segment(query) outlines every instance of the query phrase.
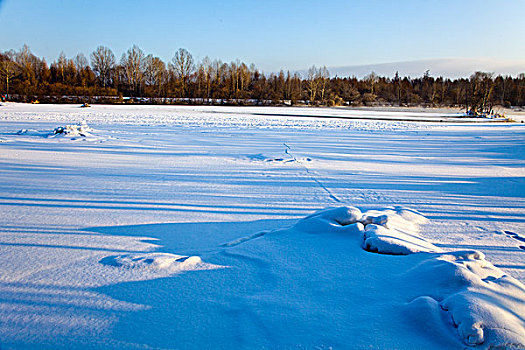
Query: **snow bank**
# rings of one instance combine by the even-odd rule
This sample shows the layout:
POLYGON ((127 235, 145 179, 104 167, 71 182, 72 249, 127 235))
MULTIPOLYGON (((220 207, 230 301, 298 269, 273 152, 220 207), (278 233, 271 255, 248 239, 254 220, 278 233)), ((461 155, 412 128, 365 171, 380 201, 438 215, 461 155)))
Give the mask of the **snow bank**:
POLYGON ((407 255, 412 254, 414 265, 406 271, 394 271, 402 280, 410 299, 405 306, 406 316, 417 325, 425 324, 427 328, 425 332, 435 332, 439 330, 448 330, 457 334, 465 345, 489 349, 525 349, 525 286, 487 261, 481 252, 471 251, 444 252, 418 235, 418 226, 427 220, 416 211, 401 207, 363 212, 354 207, 327 208, 301 220, 294 225, 292 229, 312 233, 341 233, 362 236, 362 248, 368 251, 386 254, 407 255))

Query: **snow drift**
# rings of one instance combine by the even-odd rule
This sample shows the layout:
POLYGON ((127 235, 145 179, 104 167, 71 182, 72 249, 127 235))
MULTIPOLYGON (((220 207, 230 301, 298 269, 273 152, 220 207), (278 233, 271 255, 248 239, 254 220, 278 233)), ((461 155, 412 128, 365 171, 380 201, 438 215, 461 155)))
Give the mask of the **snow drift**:
POLYGON ((320 211, 301 220, 293 228, 318 233, 337 232, 362 236, 362 248, 368 251, 387 254, 404 254, 421 253, 415 266, 402 274, 402 278, 413 291, 417 290, 420 295, 415 297, 406 306, 407 312, 416 322, 434 323, 432 329, 454 328, 465 345, 487 348, 525 348, 525 288, 520 282, 504 273, 485 259, 484 253, 476 251, 460 251, 435 254, 441 250, 418 235, 418 225, 427 221, 420 213, 403 207, 396 207, 362 213, 357 207, 342 207, 320 211))
MULTIPOLYGON (((427 220, 415 210, 397 206, 385 209, 362 212, 358 208, 345 206, 322 210, 300 220, 291 227, 268 232, 261 232, 224 244, 225 254, 242 258, 263 259, 272 271, 279 271, 278 283, 291 289, 279 293, 300 294, 297 289, 301 282, 294 281, 301 278, 324 285, 314 298, 314 306, 322 299, 330 300, 330 307, 322 311, 327 318, 341 312, 334 304, 348 303, 349 320, 355 318, 357 314, 370 312, 358 310, 359 296, 348 297, 361 290, 369 308, 376 304, 381 305, 379 310, 371 312, 367 322, 380 324, 389 323, 382 318, 395 318, 398 313, 401 318, 397 321, 410 325, 422 335, 440 341, 442 347, 460 348, 466 346, 484 349, 521 349, 525 347, 525 286, 487 261, 482 253, 474 250, 445 252, 419 235, 419 225, 427 220), (315 282, 318 274, 323 282, 315 282), (334 287, 327 288, 326 282, 334 287)), ((262 287, 260 292, 266 303, 277 303, 284 298, 281 307, 288 307, 308 308, 313 306, 292 296, 275 295, 273 288, 262 287)), ((398 343, 387 346, 405 348, 408 344, 398 343)), ((346 339, 342 328, 340 334, 333 334, 346 339)), ((355 344, 356 348, 366 347, 362 345, 355 344)))
POLYGON ((350 207, 329 208, 313 214, 301 220, 294 227, 308 232, 317 231, 339 231, 343 232, 358 231, 362 236, 362 245, 365 250, 384 254, 403 255, 419 252, 440 252, 440 249, 418 235, 419 225, 425 222, 426 218, 416 211, 399 206, 380 210, 372 210, 362 213, 358 208, 350 207))
POLYGON ((138 269, 163 270, 169 273, 175 273, 184 271, 209 268, 212 265, 203 263, 199 256, 185 256, 166 253, 136 253, 134 254, 127 254, 107 257, 101 260, 102 265, 103 264, 120 268, 133 269, 138 269))

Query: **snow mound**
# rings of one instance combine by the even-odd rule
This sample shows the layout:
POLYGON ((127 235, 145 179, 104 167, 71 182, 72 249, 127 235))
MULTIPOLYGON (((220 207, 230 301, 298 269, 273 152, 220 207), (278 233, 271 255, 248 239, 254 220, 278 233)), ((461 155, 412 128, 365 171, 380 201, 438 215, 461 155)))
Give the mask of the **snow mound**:
POLYGON ((289 155, 285 154, 272 156, 268 156, 261 153, 258 154, 248 155, 247 154, 245 158, 250 161, 255 162, 280 162, 284 163, 297 161, 294 159, 289 155))
POLYGON ((362 246, 365 250, 382 254, 405 255, 420 252, 442 252, 436 246, 419 236, 419 225, 426 222, 426 218, 417 211, 398 206, 380 210, 371 210, 363 213, 356 207, 343 206, 338 208, 329 208, 315 213, 297 222, 294 227, 305 232, 350 232, 362 235, 362 246))
POLYGON ((76 125, 67 125, 64 127, 58 127, 53 130, 53 134, 56 135, 65 135, 69 137, 81 136, 82 137, 88 137, 92 135, 90 133, 92 130, 87 124, 85 121, 83 121, 76 125))
POLYGON ((348 232, 350 233, 361 234, 364 232, 364 228, 363 224, 359 222, 362 216, 361 212, 358 208, 347 206, 335 208, 329 208, 319 211, 300 220, 294 225, 294 228, 303 231, 311 233, 323 233, 330 232, 334 233, 339 232, 344 233, 348 232))
POLYGON ((416 297, 406 305, 406 313, 417 324, 426 324, 426 328, 441 329, 448 327, 455 330, 465 345, 486 349, 525 349, 525 287, 517 280, 504 274, 501 270, 485 260, 483 253, 476 251, 457 251, 432 256, 423 260, 406 273, 404 278, 409 289, 420 295, 416 297))
POLYGON ((159 271, 161 270, 169 273, 173 273, 191 270, 205 269, 208 264, 203 263, 199 256, 185 256, 166 253, 135 253, 133 254, 129 254, 107 257, 99 261, 103 264, 121 268, 139 270, 152 270, 159 271))

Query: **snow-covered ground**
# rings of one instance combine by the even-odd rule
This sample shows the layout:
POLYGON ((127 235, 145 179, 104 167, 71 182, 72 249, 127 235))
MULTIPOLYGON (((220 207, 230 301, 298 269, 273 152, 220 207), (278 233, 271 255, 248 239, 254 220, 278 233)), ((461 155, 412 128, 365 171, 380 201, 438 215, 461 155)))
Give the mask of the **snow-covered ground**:
POLYGON ((525 343, 525 144, 525 125, 516 123, 430 123, 417 120, 449 120, 441 112, 418 111, 186 106, 117 106, 29 105, 8 103, 0 108, 0 349, 39 348, 302 349, 487 349, 498 345, 521 349, 525 343))

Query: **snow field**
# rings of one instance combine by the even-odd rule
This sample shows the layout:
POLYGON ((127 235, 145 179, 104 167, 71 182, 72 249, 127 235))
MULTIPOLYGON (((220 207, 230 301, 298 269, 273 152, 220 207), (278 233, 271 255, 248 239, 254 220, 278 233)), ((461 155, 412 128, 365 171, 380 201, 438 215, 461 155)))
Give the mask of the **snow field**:
MULTIPOLYGON (((88 110, 70 106, 32 106, 10 104, 0 109, 0 347, 5 348, 69 349, 74 348, 271 348, 406 349, 523 348, 523 289, 525 258, 523 246, 525 195, 525 131, 520 124, 437 124, 393 121, 298 118, 286 114, 304 114, 303 109, 115 106, 94 106, 88 110), (75 125, 84 120, 91 129, 89 135, 53 134, 54 128, 75 125), (20 129, 36 131, 17 134, 20 129)), ((349 113, 326 109, 327 114, 349 113)), ((380 113, 371 111, 362 115, 372 117, 380 113)))

